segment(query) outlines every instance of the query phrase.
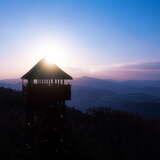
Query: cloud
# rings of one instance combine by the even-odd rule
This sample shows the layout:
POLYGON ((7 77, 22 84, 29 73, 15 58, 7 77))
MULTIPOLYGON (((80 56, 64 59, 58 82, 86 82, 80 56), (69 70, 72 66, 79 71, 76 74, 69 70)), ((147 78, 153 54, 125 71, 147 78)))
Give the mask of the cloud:
POLYGON ((124 80, 160 80, 160 62, 143 62, 145 63, 129 64, 120 65, 112 66, 91 66, 92 70, 86 67, 86 69, 80 68, 70 67, 72 68, 65 68, 65 71, 73 76, 74 78, 84 76, 100 78, 105 79, 124 80))
POLYGON ((147 62, 143 63, 133 64, 122 65, 111 67, 107 69, 102 70, 98 72, 94 73, 94 76, 101 78, 113 79, 120 80, 160 80, 160 62, 147 62))
POLYGON ((145 63, 132 64, 124 65, 120 66, 119 69, 134 70, 140 70, 138 71, 143 70, 160 70, 160 62, 147 62, 145 63))

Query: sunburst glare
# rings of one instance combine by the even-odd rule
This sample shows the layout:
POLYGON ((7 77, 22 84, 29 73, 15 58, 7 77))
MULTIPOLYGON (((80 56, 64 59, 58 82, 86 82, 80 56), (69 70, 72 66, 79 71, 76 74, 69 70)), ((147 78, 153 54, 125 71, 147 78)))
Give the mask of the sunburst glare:
POLYGON ((37 51, 37 58, 38 56, 40 58, 45 57, 47 63, 50 64, 56 64, 60 66, 68 66, 69 60, 68 62, 69 58, 69 45, 67 44, 63 41, 58 40, 54 41, 54 40, 48 38, 47 40, 39 41, 36 48, 37 48, 36 53, 37 51))

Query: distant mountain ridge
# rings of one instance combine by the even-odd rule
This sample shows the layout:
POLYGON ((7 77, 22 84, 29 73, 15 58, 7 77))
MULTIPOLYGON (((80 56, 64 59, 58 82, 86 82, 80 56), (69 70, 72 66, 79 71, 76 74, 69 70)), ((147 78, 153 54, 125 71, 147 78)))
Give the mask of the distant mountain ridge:
MULTIPOLYGON (((107 80, 88 77, 83 77, 79 78, 75 78, 72 82, 72 100, 66 103, 70 106, 72 106, 81 110, 85 110, 90 107, 95 107, 99 106, 104 107, 109 107, 114 109, 125 110, 142 114, 146 114, 147 112, 147 115, 153 114, 159 112, 159 117, 160 115, 160 81, 146 80, 134 80, 122 81, 118 81, 107 79, 105 79, 107 80), (146 110, 145 109, 145 105, 146 107, 147 105, 146 110)), ((0 86, 2 86, 6 88, 10 88, 18 90, 21 90, 21 83, 20 79, 10 79, 6 80, 0 80, 0 86)))
MULTIPOLYGON (((128 87, 141 87, 139 88, 146 87, 160 87, 160 80, 127 80, 121 81, 109 79, 100 79, 92 77, 88 77, 84 76, 86 77, 75 78, 73 79, 72 84, 72 85, 85 86, 89 86, 95 88, 99 88, 99 90, 102 86, 102 88, 107 87, 109 88, 114 87, 114 88, 119 87, 123 88, 128 87)), ((17 84, 21 85, 21 79, 4 79, 0 80, 0 85, 4 84, 7 85, 7 84, 11 86, 13 83, 13 85, 17 84)))
POLYGON ((3 79, 5 80, 0 80, 0 87, 10 88, 16 90, 21 90, 21 80, 19 79, 3 79))

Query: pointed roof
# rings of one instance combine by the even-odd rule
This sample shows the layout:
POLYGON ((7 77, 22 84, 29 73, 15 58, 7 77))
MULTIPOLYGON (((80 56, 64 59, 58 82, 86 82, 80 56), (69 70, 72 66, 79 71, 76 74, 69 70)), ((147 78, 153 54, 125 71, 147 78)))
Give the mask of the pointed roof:
POLYGON ((66 73, 55 64, 48 64, 44 58, 42 59, 30 70, 24 75, 20 78, 23 79, 72 79, 72 77, 66 73))

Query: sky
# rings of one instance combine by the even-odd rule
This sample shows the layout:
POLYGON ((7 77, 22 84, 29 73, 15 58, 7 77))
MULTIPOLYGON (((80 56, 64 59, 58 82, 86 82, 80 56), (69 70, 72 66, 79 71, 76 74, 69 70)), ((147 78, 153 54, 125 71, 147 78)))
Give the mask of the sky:
POLYGON ((13 78, 17 78, 21 76, 27 71, 39 60, 44 57, 48 57, 61 67, 76 77, 81 76, 95 76, 99 78, 128 79, 160 79, 160 2, 157 0, 22 0, 0 0, 0 79, 13 78))

